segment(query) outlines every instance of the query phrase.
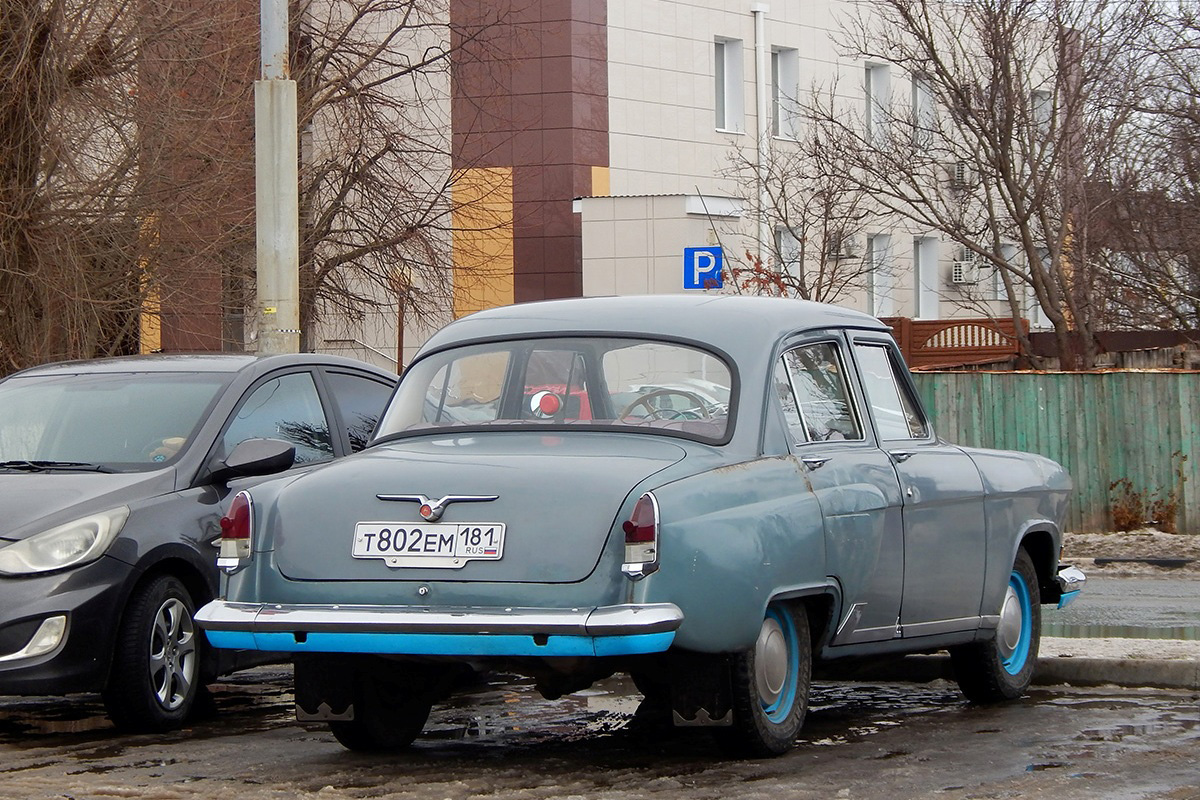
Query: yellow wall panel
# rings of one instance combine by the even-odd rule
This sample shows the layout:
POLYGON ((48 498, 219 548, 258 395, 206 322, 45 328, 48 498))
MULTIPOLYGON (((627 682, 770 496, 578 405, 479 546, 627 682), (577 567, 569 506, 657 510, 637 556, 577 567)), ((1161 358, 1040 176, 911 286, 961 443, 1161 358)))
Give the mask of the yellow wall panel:
POLYGON ((452 194, 454 206, 452 213, 452 250, 454 293, 454 314, 456 318, 483 309, 512 304, 514 300, 514 233, 513 176, 511 168, 476 168, 463 170, 455 174, 452 194))
POLYGON ((591 170, 591 196, 611 196, 610 172, 610 168, 606 166, 593 166, 591 170))

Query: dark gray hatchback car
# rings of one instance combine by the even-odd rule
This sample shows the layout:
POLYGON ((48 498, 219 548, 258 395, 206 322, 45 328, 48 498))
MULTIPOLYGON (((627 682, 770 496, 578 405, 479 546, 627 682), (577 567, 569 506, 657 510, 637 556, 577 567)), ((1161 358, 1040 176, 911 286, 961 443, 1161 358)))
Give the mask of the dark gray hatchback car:
POLYGON ((243 654, 208 650, 193 624, 194 610, 219 594, 214 542, 221 535, 220 520, 232 494, 272 474, 306 469, 363 448, 397 380, 395 375, 353 360, 311 354, 262 357, 216 354, 151 356, 46 365, 9 375, 0 387, 0 694, 61 694, 100 690, 113 721, 128 729, 167 730, 184 722, 207 681, 246 662, 243 654))

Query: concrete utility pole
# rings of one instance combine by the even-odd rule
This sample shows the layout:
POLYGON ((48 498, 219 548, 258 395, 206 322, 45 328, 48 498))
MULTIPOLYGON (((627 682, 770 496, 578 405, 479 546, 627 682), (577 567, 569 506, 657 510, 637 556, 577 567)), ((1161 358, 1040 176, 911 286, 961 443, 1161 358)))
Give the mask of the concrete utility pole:
POLYGON ((290 76, 288 44, 288 0, 261 0, 261 80, 255 81, 257 297, 258 352, 263 355, 299 352, 299 253, 297 88, 290 76))
POLYGON ((751 3, 750 9, 754 19, 755 43, 755 80, 756 114, 758 129, 756 139, 756 167, 759 192, 759 210, 758 255, 760 268, 767 269, 771 266, 771 255, 774 242, 774 230, 768 215, 770 197, 767 184, 769 167, 772 130, 771 106, 767 90, 770 61, 765 30, 765 18, 769 10, 769 4, 762 2, 751 3))

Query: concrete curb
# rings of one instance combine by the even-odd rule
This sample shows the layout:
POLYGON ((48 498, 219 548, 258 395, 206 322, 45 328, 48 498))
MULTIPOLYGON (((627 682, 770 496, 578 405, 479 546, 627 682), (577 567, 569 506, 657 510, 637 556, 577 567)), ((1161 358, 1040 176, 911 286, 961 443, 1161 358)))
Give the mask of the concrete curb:
MULTIPOLYGON (((1050 686, 1057 685, 1090 686, 1113 685, 1131 688, 1140 687, 1200 690, 1200 661, 1189 659, 1160 660, 1054 656, 1039 658, 1033 681, 1035 685, 1050 686)), ((913 655, 888 663, 858 663, 841 670, 836 660, 823 665, 821 676, 832 680, 929 682, 937 679, 953 680, 953 674, 948 654, 913 655)))
POLYGON ((1175 569, 1185 567, 1195 563, 1197 559, 1186 558, 1143 557, 1097 557, 1092 559, 1092 563, 1098 566, 1129 564, 1143 564, 1170 569, 1175 569))

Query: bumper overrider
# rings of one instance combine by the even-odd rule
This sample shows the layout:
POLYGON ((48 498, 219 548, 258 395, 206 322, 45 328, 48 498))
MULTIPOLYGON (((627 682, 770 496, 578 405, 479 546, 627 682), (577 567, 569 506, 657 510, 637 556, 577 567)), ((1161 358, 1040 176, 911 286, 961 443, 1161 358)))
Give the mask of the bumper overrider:
POLYGON ((504 608, 458 607, 438 608, 410 606, 274 604, 214 601, 201 608, 195 618, 215 647, 283 652, 326 652, 462 656, 621 656, 667 651, 683 619, 682 610, 670 603, 558 609, 508 607, 504 608))
POLYGON ((1059 568, 1056 578, 1056 582, 1060 595, 1057 608, 1064 608, 1077 598, 1086 583, 1086 576, 1079 568, 1069 565, 1064 565, 1059 568))

